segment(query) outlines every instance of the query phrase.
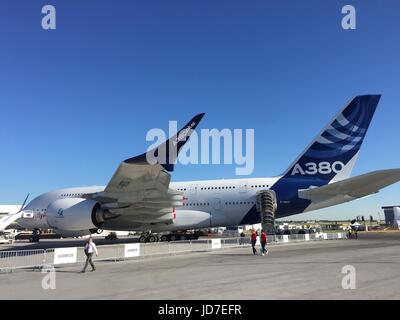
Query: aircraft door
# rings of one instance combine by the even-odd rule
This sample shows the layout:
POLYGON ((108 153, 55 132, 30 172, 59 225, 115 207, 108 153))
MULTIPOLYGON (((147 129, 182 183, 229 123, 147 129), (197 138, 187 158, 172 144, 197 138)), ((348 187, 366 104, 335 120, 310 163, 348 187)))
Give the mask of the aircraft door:
POLYGON ((191 185, 189 188, 188 193, 189 194, 193 196, 197 194, 197 186, 198 188, 197 184, 193 184, 195 185, 191 185))
POLYGON ((212 227, 217 227, 223 225, 225 225, 227 221, 225 216, 222 212, 222 200, 219 198, 215 198, 213 201, 212 205, 213 209, 211 213, 210 214, 210 223, 212 227))
POLYGON ((246 193, 247 191, 247 182, 242 182, 241 184, 240 182, 239 189, 239 193, 246 193))
POLYGON ((222 203, 220 198, 216 198, 214 201, 213 206, 214 209, 219 211, 220 209, 221 211, 222 203))

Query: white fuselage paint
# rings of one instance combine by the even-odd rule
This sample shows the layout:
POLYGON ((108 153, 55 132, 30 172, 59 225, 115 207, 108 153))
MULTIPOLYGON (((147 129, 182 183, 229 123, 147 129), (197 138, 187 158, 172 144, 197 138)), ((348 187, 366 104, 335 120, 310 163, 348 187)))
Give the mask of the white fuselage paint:
MULTIPOLYGON (((171 182, 170 188, 182 191, 185 198, 184 206, 176 208, 176 215, 179 216, 179 211, 186 210, 192 210, 210 213, 211 219, 210 223, 214 226, 231 226, 238 225, 244 217, 255 205, 257 191, 269 189, 280 177, 274 177, 272 178, 260 178, 238 179, 193 181, 181 182, 171 182)), ((42 194, 33 200, 24 208, 24 212, 33 212, 33 218, 21 218, 17 220, 18 224, 25 228, 32 229, 40 229, 51 228, 47 222, 46 215, 47 209, 51 203, 59 199, 66 198, 79 198, 84 194, 90 194, 103 191, 105 187, 101 186, 94 186, 90 187, 83 187, 62 189, 42 194)), ((113 223, 117 223, 119 230, 138 230, 130 225, 118 225, 118 218, 113 223)), ((173 230, 175 226, 171 225, 163 228, 173 230)))

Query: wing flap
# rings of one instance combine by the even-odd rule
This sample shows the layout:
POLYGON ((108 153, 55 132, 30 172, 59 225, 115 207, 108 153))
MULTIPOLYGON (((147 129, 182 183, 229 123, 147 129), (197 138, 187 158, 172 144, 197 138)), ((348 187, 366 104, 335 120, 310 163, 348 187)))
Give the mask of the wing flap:
POLYGON ((166 172, 163 169, 160 165, 130 164, 122 162, 104 191, 105 193, 109 194, 125 192, 135 192, 147 190, 167 190, 170 182, 170 175, 166 172))

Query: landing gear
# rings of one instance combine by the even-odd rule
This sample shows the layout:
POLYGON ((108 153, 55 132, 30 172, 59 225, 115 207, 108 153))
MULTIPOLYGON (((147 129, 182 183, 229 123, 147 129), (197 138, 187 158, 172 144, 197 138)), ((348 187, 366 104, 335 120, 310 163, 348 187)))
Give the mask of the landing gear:
POLYGON ((41 231, 39 230, 41 229, 34 229, 31 236, 30 235, 29 242, 39 242, 40 238, 41 231))
POLYGON ((158 242, 159 238, 158 240, 158 236, 154 235, 151 234, 148 239, 148 241, 152 243, 154 242, 158 242))
POLYGON ((155 234, 153 234, 149 231, 150 232, 145 232, 140 236, 139 241, 141 243, 145 243, 150 242, 152 243, 157 242, 159 241, 159 237, 155 234))
POLYGON ((101 234, 104 230, 100 228, 92 228, 94 229, 89 229, 89 232, 92 234, 96 233, 97 234, 101 234))
POLYGON ((154 235, 152 235, 150 231, 148 232, 143 232, 140 237, 139 240, 140 243, 155 242, 155 238, 154 235))
POLYGON ((260 214, 262 229, 265 230, 267 234, 275 234, 275 227, 274 223, 275 217, 275 212, 277 208, 277 204, 276 195, 273 190, 262 190, 257 193, 256 204, 257 210, 260 214))

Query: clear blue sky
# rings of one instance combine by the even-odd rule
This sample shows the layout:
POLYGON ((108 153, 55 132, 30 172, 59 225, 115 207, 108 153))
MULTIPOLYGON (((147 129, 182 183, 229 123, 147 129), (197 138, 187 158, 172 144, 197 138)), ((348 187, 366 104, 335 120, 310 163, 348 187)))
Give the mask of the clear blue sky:
MULTIPOLYGON (((341 107, 357 94, 379 93, 383 95, 362 149, 354 174, 380 169, 400 167, 399 131, 400 101, 400 37, 399 0, 326 1, 316 0, 292 1, 180 0, 112 1, 2 0, 0 4, 0 108, 1 112, 0 141, 0 204, 20 203, 28 191, 34 196, 52 189, 73 186, 106 184, 121 160, 142 152, 150 145, 145 140, 146 131, 156 127, 167 129, 169 120, 176 120, 181 124, 198 112, 207 112, 200 128, 255 128, 255 177, 279 175, 341 107), (357 8, 357 31, 344 31, 341 27, 341 6, 350 3, 357 8), (57 30, 44 32, 41 27, 41 9, 44 4, 54 4, 57 10, 57 30)), ((316 213, 319 217, 338 218, 378 212, 381 205, 400 204, 400 183, 385 190, 379 195, 316 213)), ((173 180, 235 178, 234 166, 210 165, 187 166, 177 165, 173 180)))

